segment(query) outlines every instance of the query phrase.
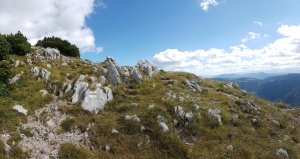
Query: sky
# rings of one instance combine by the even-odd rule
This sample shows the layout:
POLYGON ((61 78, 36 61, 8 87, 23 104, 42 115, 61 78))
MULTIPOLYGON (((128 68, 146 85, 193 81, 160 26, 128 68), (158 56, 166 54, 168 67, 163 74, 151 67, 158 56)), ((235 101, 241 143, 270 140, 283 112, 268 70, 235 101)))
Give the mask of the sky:
POLYGON ((252 72, 285 73, 300 72, 300 0, 294 0, 42 0, 0 0, 0 34, 6 34, 15 33, 20 30, 28 39, 33 46, 42 37, 54 36, 66 39, 80 48, 81 58, 97 62, 103 62, 107 56, 113 57, 119 65, 135 66, 139 59, 148 60, 160 69, 171 71, 185 71, 194 73, 201 76, 209 76, 228 73, 248 73, 252 72))

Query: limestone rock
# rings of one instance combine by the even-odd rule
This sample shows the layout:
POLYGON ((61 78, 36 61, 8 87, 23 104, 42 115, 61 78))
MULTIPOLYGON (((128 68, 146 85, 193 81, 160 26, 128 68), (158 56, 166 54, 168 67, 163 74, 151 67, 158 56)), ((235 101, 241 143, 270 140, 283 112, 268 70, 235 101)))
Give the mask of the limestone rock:
POLYGON ((96 82, 97 78, 92 76, 92 77, 89 78, 89 81, 92 83, 96 82))
POLYGON ((47 95, 49 93, 47 91, 43 89, 43 90, 38 91, 41 92, 43 97, 47 95))
POLYGON ((39 74, 39 70, 38 67, 32 67, 31 69, 31 73, 32 71, 35 77, 36 75, 36 78, 39 74))
POLYGON ((278 150, 277 148, 276 154, 278 155, 282 155, 286 157, 288 157, 289 156, 287 150, 283 149, 284 148, 279 148, 278 150))
POLYGON ((201 89, 201 88, 195 79, 191 80, 185 79, 185 82, 188 87, 189 85, 190 90, 192 90, 194 92, 198 91, 199 92, 203 91, 201 89))
POLYGON ((107 71, 107 75, 108 79, 112 85, 113 84, 115 86, 116 86, 121 83, 120 76, 114 62, 114 60, 108 57, 107 56, 107 60, 106 64, 108 69, 107 71))
POLYGON ((46 48, 44 54, 46 58, 46 60, 54 60, 59 58, 60 56, 60 51, 59 50, 54 48, 48 48, 50 47, 46 48))
POLYGON ((24 73, 23 70, 22 72, 13 77, 10 81, 10 84, 12 84, 16 83, 19 79, 24 73))
POLYGON ((221 116, 220 115, 221 111, 217 109, 208 109, 208 114, 213 116, 217 117, 218 120, 220 125, 222 125, 221 116))
POLYGON ((42 69, 41 73, 40 74, 41 78, 46 80, 46 82, 49 78, 51 74, 51 72, 46 70, 47 69, 42 69))
POLYGON ((231 145, 229 145, 225 148, 229 151, 233 151, 233 146, 231 145))
POLYGON ((104 84, 106 80, 104 76, 101 75, 99 78, 100 83, 103 84, 104 84))
POLYGON ((174 112, 178 112, 179 116, 183 118, 184 118, 185 114, 185 112, 184 112, 182 107, 178 106, 175 106, 174 110, 176 111, 174 112))
POLYGON ((125 116, 125 120, 132 120, 130 119, 135 120, 137 120, 135 121, 140 122, 141 121, 139 117, 135 114, 136 115, 127 115, 125 116))
POLYGON ((112 129, 111 132, 113 134, 118 134, 119 133, 116 129, 112 129))
POLYGON ((20 61, 18 59, 15 64, 15 67, 18 67, 20 63, 20 61))
POLYGON ((90 111, 95 111, 97 114, 98 110, 99 110, 104 108, 105 104, 109 101, 111 101, 113 97, 112 98, 112 93, 110 89, 111 88, 106 87, 105 86, 104 91, 102 89, 98 88, 97 87, 95 91, 92 91, 88 89, 85 93, 84 101, 83 101, 82 105, 83 109, 90 111))
POLYGON ((161 128, 162 126, 163 132, 165 132, 169 131, 169 129, 167 125, 163 122, 159 122, 158 124, 161 128))
POLYGON ((28 110, 26 110, 23 106, 17 105, 16 105, 12 108, 18 111, 18 113, 22 114, 27 115, 28 110))
POLYGON ((100 69, 103 74, 107 74, 107 69, 102 67, 100 67, 100 69))
POLYGON ((132 72, 131 70, 131 75, 134 80, 138 83, 141 83, 142 75, 141 75, 136 67, 133 67, 132 72))
POLYGON ((87 90, 88 85, 89 84, 85 82, 81 82, 77 81, 74 86, 74 91, 75 91, 72 97, 72 103, 78 102, 79 100, 83 100, 84 98, 85 91, 87 90))
POLYGON ((156 68, 151 63, 146 60, 139 60, 138 63, 139 68, 146 74, 150 77, 152 77, 154 70, 156 70, 156 68))

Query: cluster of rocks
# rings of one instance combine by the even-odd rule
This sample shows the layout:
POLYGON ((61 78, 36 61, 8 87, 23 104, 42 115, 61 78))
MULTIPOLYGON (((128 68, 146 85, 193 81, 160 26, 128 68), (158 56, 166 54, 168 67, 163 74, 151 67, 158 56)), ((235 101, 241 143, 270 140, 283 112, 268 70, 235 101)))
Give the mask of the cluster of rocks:
POLYGON ((22 129, 26 129, 30 130, 31 136, 27 136, 21 133, 21 140, 19 144, 23 151, 28 152, 30 151, 30 158, 46 158, 44 159, 51 158, 58 158, 59 149, 60 145, 64 143, 71 143, 75 145, 79 145, 86 148, 89 148, 89 144, 88 133, 86 132, 83 133, 79 128, 75 128, 70 131, 66 132, 61 132, 61 124, 68 116, 58 110, 58 105, 64 105, 64 103, 59 103, 53 102, 45 107, 35 111, 33 115, 27 117, 27 123, 22 124, 22 129))
POLYGON ((190 80, 189 79, 185 79, 186 86, 187 85, 190 89, 191 91, 196 92, 196 91, 201 92, 202 91, 200 85, 198 84, 199 82, 196 77, 192 76, 194 77, 190 80))

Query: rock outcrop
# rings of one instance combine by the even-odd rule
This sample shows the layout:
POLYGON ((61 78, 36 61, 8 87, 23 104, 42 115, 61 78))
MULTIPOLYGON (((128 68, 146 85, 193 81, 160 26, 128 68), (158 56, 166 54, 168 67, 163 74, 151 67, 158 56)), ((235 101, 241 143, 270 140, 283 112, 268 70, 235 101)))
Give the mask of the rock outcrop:
POLYGON ((116 67, 115 63, 113 59, 109 57, 107 57, 107 63, 106 61, 107 70, 107 74, 106 72, 109 81, 111 81, 109 82, 115 86, 119 85, 121 82, 119 73, 116 67))
POLYGON ((220 115, 221 111, 217 109, 208 109, 208 114, 213 116, 217 118, 220 125, 222 125, 221 116, 220 115))
POLYGON ((13 105, 13 109, 14 109, 18 111, 18 113, 22 114, 27 115, 28 110, 26 110, 23 106, 19 105, 15 105, 14 107, 13 105))
POLYGON ((60 56, 60 51, 59 50, 54 48, 48 48, 50 47, 46 48, 44 53, 46 60, 54 60, 59 58, 60 56))
POLYGON ((156 70, 155 66, 146 60, 139 60, 138 63, 139 68, 146 74, 150 77, 152 77, 153 74, 156 70))

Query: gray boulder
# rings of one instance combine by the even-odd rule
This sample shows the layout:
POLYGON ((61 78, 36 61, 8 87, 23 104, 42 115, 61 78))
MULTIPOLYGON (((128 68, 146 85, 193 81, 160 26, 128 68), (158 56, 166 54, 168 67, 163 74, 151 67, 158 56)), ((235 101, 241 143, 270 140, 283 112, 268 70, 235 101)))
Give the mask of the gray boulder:
POLYGON ((31 69, 31 73, 32 71, 35 77, 36 75, 36 78, 39 74, 39 70, 38 67, 32 67, 31 69))
POLYGON ((10 81, 10 84, 12 84, 16 83, 19 79, 24 73, 23 70, 22 72, 13 77, 10 81))
POLYGON ((98 88, 97 87, 95 91, 92 91, 88 89, 85 93, 85 95, 84 100, 82 104, 82 108, 89 111, 95 111, 97 114, 98 110, 99 110, 103 109, 105 104, 113 99, 112 92, 109 87, 105 87, 104 90, 104 92, 102 89, 98 88))
POLYGON ((59 50, 54 48, 48 48, 50 47, 46 48, 44 53, 46 60, 54 60, 59 58, 60 56, 60 51, 59 50))
POLYGON ((107 74, 107 69, 102 67, 100 67, 100 71, 104 74, 107 74))
POLYGON ((40 74, 41 78, 46 80, 46 82, 49 78, 51 74, 52 73, 46 70, 47 69, 42 69, 41 73, 40 74))
POLYGON ((83 100, 84 98, 84 96, 88 86, 88 83, 84 82, 81 82, 77 81, 74 86, 74 91, 75 91, 72 97, 72 103, 78 102, 79 100, 83 100))
POLYGON ((108 57, 107 60, 106 64, 108 69, 107 71, 107 75, 108 79, 112 85, 113 84, 115 86, 116 86, 121 83, 120 76, 117 69, 113 59, 108 57))
POLYGON ((156 68, 151 63, 146 60, 139 60, 138 63, 139 68, 146 74, 150 77, 152 77, 154 70, 156 70, 156 68))
POLYGON ((142 77, 142 75, 141 75, 136 67, 133 67, 132 72, 131 70, 131 75, 134 80, 138 83, 141 83, 142 77))

